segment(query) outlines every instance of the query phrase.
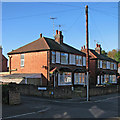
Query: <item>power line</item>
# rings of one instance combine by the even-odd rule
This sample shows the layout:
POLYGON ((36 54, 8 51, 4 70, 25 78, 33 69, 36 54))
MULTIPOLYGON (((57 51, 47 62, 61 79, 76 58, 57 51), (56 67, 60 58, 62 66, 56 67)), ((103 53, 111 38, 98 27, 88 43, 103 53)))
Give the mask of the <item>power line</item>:
POLYGON ((42 15, 46 15, 55 14, 61 13, 65 12, 63 13, 68 12, 75 10, 80 10, 77 8, 75 9, 70 9, 58 11, 50 12, 42 13, 30 15, 21 16, 8 18, 5 19, 5 18, 0 19, 1 20, 5 21, 10 20, 19 19, 31 17, 34 17, 42 15))

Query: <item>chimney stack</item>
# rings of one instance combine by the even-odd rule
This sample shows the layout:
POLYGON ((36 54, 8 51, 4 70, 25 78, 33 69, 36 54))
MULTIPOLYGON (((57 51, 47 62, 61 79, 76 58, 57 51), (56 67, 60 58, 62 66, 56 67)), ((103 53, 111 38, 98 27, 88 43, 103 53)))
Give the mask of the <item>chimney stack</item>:
POLYGON ((42 38, 42 33, 40 33, 40 38, 42 38))
POLYGON ((64 43, 63 42, 63 38, 62 31, 57 32, 59 31, 57 30, 56 29, 55 41, 59 43, 60 44, 64 43))
POLYGON ((100 44, 96 44, 96 46, 95 51, 99 54, 101 54, 101 49, 102 51, 101 46, 100 44))

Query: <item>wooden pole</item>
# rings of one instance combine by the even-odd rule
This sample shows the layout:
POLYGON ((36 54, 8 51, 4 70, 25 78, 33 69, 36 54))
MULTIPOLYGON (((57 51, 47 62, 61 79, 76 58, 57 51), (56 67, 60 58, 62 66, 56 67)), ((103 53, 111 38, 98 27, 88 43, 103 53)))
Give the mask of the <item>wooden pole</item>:
POLYGON ((85 9, 86 13, 86 62, 87 76, 87 101, 91 100, 89 98, 89 46, 88 33, 88 6, 86 6, 86 11, 85 9))

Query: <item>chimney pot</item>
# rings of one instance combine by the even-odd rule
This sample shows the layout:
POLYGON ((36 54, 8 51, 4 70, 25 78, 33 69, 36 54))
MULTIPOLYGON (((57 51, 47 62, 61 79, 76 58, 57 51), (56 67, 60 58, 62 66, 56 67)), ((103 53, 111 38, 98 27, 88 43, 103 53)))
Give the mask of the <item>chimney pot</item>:
POLYGON ((85 50, 85 45, 83 47, 85 50))
POLYGON ((59 36, 61 33, 61 31, 59 31, 59 36))
POLYGON ((98 44, 96 44, 96 47, 98 47, 98 44))
POLYGON ((58 30, 56 30, 56 36, 58 34, 58 30))
POLYGON ((42 38, 42 33, 40 33, 40 38, 42 38))

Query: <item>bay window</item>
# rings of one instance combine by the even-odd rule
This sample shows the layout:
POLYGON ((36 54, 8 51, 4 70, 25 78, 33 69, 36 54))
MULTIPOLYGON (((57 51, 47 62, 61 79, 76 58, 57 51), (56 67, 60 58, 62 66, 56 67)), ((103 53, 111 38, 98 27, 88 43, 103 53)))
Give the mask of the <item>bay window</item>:
POLYGON ((83 84, 81 85, 86 84, 86 77, 85 73, 74 73, 74 84, 83 84))
POLYGON ((55 63, 55 53, 56 52, 52 51, 52 63, 55 63))
POLYGON ((68 54, 66 53, 61 53, 61 64, 68 64, 68 54))
POLYGON ((62 72, 58 74, 58 85, 72 85, 72 73, 70 72, 62 72))
POLYGON ((60 63, 60 52, 56 52, 56 63, 60 63))
POLYGON ((69 64, 75 64, 75 55, 71 54, 69 54, 69 64))

